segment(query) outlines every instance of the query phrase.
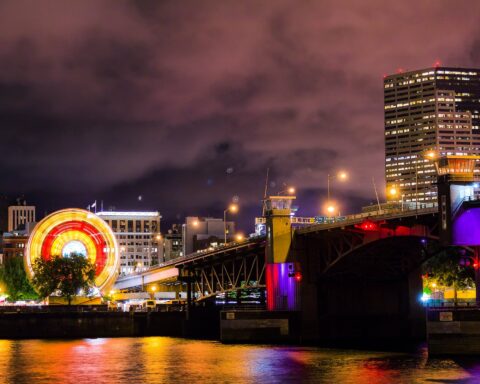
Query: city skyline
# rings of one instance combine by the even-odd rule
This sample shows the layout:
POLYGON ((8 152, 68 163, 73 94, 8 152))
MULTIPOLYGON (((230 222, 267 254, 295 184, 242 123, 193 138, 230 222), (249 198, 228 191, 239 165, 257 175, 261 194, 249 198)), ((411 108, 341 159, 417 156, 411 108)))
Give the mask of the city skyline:
POLYGON ((342 202, 342 212, 351 212, 376 199, 370 179, 374 176, 384 196, 383 143, 383 75, 397 71, 428 67, 440 59, 442 65, 480 67, 477 51, 475 3, 436 4, 430 2, 412 9, 398 5, 379 7, 376 1, 334 7, 333 3, 294 4, 282 1, 271 4, 245 3, 226 7, 204 3, 191 13, 189 3, 85 3, 66 6, 55 2, 25 5, 9 2, 0 5, 1 56, 2 60, 0 122, 4 136, 0 147, 6 159, 1 167, 2 193, 12 200, 21 195, 39 207, 38 214, 69 206, 85 207, 96 199, 120 209, 159 209, 167 222, 181 221, 187 215, 219 216, 234 196, 239 196, 239 221, 246 223, 259 214, 267 167, 271 173, 271 192, 279 191, 285 182, 297 186, 301 215, 318 215, 326 196, 327 175, 341 168, 349 170, 351 183, 333 185, 333 194, 342 202), (431 33, 439 35, 448 28, 450 38, 430 40, 431 33), (414 23, 402 29, 404 21, 424 18, 430 23, 414 23))

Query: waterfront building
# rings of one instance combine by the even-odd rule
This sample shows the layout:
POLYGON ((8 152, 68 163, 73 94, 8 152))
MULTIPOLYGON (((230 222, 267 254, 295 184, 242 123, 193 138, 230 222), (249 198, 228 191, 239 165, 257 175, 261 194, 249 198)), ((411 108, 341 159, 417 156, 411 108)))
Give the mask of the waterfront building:
POLYGON ((11 232, 4 232, 2 236, 2 263, 7 260, 12 258, 19 257, 23 258, 24 256, 25 248, 28 241, 29 235, 24 231, 13 231, 11 232))
POLYGON ((150 267, 159 264, 159 258, 163 253, 163 249, 162 238, 160 232, 160 224, 161 216, 159 212, 130 212, 108 211, 103 211, 97 213, 112 229, 118 242, 120 258, 120 275, 125 275, 146 270, 150 267))
POLYGON ((20 229, 24 228, 27 223, 36 222, 36 217, 35 206, 26 205, 25 200, 24 203, 8 207, 8 231, 11 232, 20 229))
POLYGON ((437 66, 432 68, 398 73, 385 77, 384 82, 385 136, 385 169, 387 193, 389 189, 399 192, 394 194, 387 194, 390 201, 397 201, 406 206, 413 204, 419 207, 433 206, 437 203, 436 176, 435 166, 433 161, 436 157, 444 155, 480 155, 480 70, 444 67, 437 66))
POLYGON ((224 242, 224 234, 227 233, 227 242, 234 240, 235 228, 235 223, 232 221, 227 221, 225 224, 223 219, 207 217, 197 217, 191 216, 186 218, 185 223, 182 227, 183 255, 187 255, 201 249, 205 249, 211 246, 216 246, 224 242))
POLYGON ((8 232, 4 232, 1 237, 0 250, 0 254, 2 254, 0 264, 3 264, 6 260, 17 257, 24 257, 25 248, 27 244, 30 235, 35 227, 36 223, 30 223, 32 222, 26 224, 24 229, 16 230, 8 232))
POLYGON ((164 253, 163 261, 167 261, 183 256, 183 247, 182 232, 182 228, 180 224, 173 224, 171 230, 170 228, 164 236, 164 241, 163 245, 164 253))

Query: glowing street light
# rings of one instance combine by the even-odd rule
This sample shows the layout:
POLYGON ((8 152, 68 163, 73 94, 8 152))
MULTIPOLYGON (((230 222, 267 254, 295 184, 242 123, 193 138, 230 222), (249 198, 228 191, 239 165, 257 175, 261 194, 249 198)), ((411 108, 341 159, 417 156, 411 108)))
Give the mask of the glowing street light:
POLYGON ((244 235, 240 233, 235 236, 235 237, 238 242, 240 242, 244 240, 244 235))
POLYGON ((294 195, 296 191, 295 187, 291 186, 287 187, 285 183, 284 185, 285 189, 278 192, 278 195, 283 195, 281 194, 288 193, 290 195, 294 195))
POLYGON ((336 180, 343 182, 345 182, 348 178, 348 173, 345 171, 340 171, 333 175, 328 174, 327 177, 327 197, 326 210, 328 214, 329 217, 334 215, 334 214, 337 210, 336 206, 331 202, 330 195, 330 185, 331 181, 336 180))
POLYGON ((158 289, 157 288, 154 284, 154 286, 151 286, 151 291, 154 292, 158 289))
POLYGON ((397 187, 393 186, 388 190, 389 195, 392 197, 397 197, 398 193, 397 187))
POLYGON ((348 179, 348 175, 347 172, 343 171, 341 171, 334 175, 327 174, 327 204, 330 204, 330 184, 332 180, 336 180, 335 179, 343 182, 347 180, 348 179))
POLYGON ((388 190, 388 195, 392 198, 398 198, 400 195, 401 199, 401 209, 403 212, 404 208, 404 200, 405 194, 401 194, 399 189, 395 186, 393 184, 388 190))
POLYGON ((435 160, 438 156, 437 152, 433 150, 428 150, 430 151, 425 152, 424 157, 429 160, 435 160))
POLYGON ((228 208, 224 210, 224 244, 228 243, 227 242, 227 223, 226 225, 227 212, 236 213, 238 212, 238 205, 236 204, 231 204, 228 208))

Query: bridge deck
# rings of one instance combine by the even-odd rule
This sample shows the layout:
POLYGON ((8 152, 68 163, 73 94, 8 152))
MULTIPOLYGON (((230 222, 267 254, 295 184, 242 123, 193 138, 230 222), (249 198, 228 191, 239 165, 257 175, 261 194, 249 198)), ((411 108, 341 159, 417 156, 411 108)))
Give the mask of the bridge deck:
POLYGON ((380 214, 370 213, 365 213, 346 216, 348 219, 327 224, 324 223, 307 226, 296 229, 296 233, 303 234, 325 230, 340 228, 357 224, 359 224, 366 220, 391 220, 412 217, 421 215, 434 214, 438 213, 438 207, 433 208, 427 208, 415 210, 396 211, 396 212, 381 211, 380 214))
POLYGON ((222 247, 200 251, 162 263, 147 270, 121 277, 116 281, 114 289, 125 289, 137 286, 142 286, 153 282, 166 281, 170 280, 174 281, 177 280, 179 273, 178 268, 182 268, 189 264, 193 264, 198 263, 206 259, 220 257, 228 253, 236 252, 240 252, 246 249, 257 246, 265 240, 265 237, 264 236, 254 237, 242 242, 234 242, 222 247))

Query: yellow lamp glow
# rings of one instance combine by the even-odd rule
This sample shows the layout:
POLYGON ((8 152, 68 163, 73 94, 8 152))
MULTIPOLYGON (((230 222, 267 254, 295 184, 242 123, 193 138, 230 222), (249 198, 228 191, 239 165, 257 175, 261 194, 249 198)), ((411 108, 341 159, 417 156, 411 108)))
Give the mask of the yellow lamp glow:
POLYGON ((389 195, 393 197, 397 196, 398 195, 398 191, 396 187, 392 186, 388 191, 389 195))

